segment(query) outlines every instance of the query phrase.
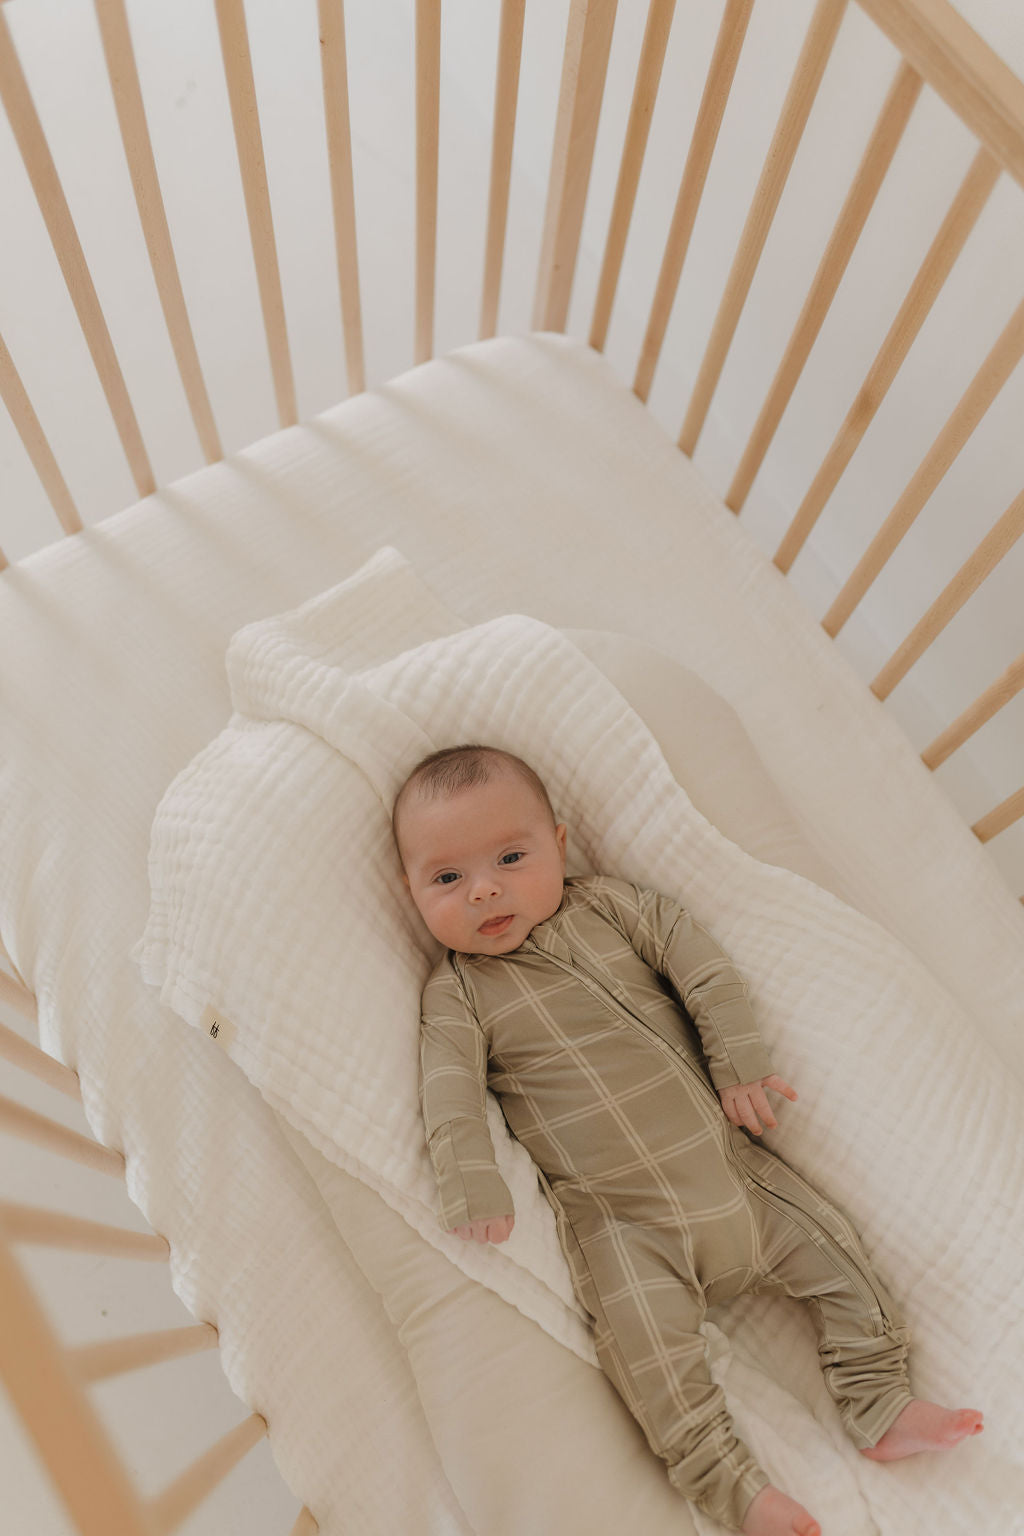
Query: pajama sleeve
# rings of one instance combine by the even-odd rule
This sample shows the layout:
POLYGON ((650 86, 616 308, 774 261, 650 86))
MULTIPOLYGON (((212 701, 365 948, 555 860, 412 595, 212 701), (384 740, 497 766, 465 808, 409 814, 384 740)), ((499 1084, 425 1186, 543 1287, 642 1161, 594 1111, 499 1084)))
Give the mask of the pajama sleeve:
POLYGON ((608 900, 617 925, 647 964, 668 980, 698 1029, 712 1082, 716 1090, 763 1079, 776 1071, 764 1046, 747 995, 746 985, 719 944, 678 903, 654 891, 616 880, 602 880, 600 893, 608 900))
POLYGON ((474 1221, 515 1213, 510 1192, 498 1169, 486 1115, 487 1050, 485 1037, 458 978, 449 965, 443 962, 430 978, 423 992, 420 1043, 420 1100, 427 1140, 439 1192, 439 1220, 446 1230, 474 1221))

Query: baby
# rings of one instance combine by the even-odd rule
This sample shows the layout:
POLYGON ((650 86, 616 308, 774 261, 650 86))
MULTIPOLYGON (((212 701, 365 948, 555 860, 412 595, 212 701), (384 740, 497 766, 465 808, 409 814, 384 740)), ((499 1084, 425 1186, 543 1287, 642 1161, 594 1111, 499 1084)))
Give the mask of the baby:
POLYGON ((756 1290, 808 1300, 826 1383, 854 1445, 878 1462, 946 1448, 983 1429, 980 1412, 949 1409, 912 1397, 907 1376, 908 1332, 845 1215, 754 1138, 777 1124, 766 1090, 797 1100, 765 1052, 742 980, 714 940, 675 903, 654 891, 605 876, 566 879, 566 824, 557 822, 542 781, 523 760, 490 746, 462 745, 433 753, 414 768, 395 801, 393 825, 407 888, 430 933, 447 948, 427 982, 422 998, 421 1101, 444 1227, 469 1241, 502 1243, 514 1228, 513 1202, 498 1169, 485 1114, 485 1088, 497 1093, 507 1124, 537 1165, 579 1301, 593 1320, 598 1360, 661 1458, 676 1489, 725 1525, 753 1536, 821 1536, 809 1512, 774 1486, 735 1433, 722 1393, 710 1378, 700 1326, 707 1307, 756 1290))

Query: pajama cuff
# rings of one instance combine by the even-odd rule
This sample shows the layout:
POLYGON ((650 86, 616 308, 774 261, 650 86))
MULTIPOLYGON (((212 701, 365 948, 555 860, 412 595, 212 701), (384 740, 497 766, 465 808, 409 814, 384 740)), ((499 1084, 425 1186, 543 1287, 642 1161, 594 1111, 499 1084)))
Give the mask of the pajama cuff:
POLYGON ((474 1221, 515 1214, 510 1190, 497 1168, 493 1144, 486 1122, 477 1118, 459 1117, 440 1125, 429 1139, 429 1148, 440 1195, 439 1219, 445 1230, 474 1221))

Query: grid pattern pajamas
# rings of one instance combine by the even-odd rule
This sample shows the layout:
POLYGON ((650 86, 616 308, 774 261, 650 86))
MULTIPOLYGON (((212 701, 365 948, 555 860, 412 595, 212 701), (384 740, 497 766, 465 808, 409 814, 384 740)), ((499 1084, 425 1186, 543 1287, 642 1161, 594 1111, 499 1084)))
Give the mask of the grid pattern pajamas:
POLYGON ((767 1077, 774 1071, 753 1019, 743 982, 713 938, 672 900, 624 881, 601 876, 566 880, 561 905, 515 951, 496 956, 446 952, 423 989, 420 1096, 444 1228, 513 1212, 510 1193, 498 1170, 485 1115, 485 1088, 495 1091, 511 1131, 530 1153, 553 1212, 578 1299, 593 1320, 596 1351, 602 1367, 641 1426, 677 1490, 727 1526, 738 1529, 748 1505, 769 1478, 735 1434, 721 1390, 711 1381, 700 1326, 707 1307, 748 1291, 774 1291, 807 1299, 817 1329, 822 1368, 849 1435, 861 1448, 875 1444, 911 1397, 906 1374, 907 1332, 844 1214, 723 1113, 717 1090, 767 1077))

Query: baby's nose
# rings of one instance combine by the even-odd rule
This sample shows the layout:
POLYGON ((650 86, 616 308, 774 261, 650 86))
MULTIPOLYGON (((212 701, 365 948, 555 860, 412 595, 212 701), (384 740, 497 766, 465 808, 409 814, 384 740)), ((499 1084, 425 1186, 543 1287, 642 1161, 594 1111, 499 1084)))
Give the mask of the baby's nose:
POLYGON ((473 878, 470 882, 470 899, 476 901, 489 899, 500 891, 500 885, 495 875, 488 873, 473 878))

